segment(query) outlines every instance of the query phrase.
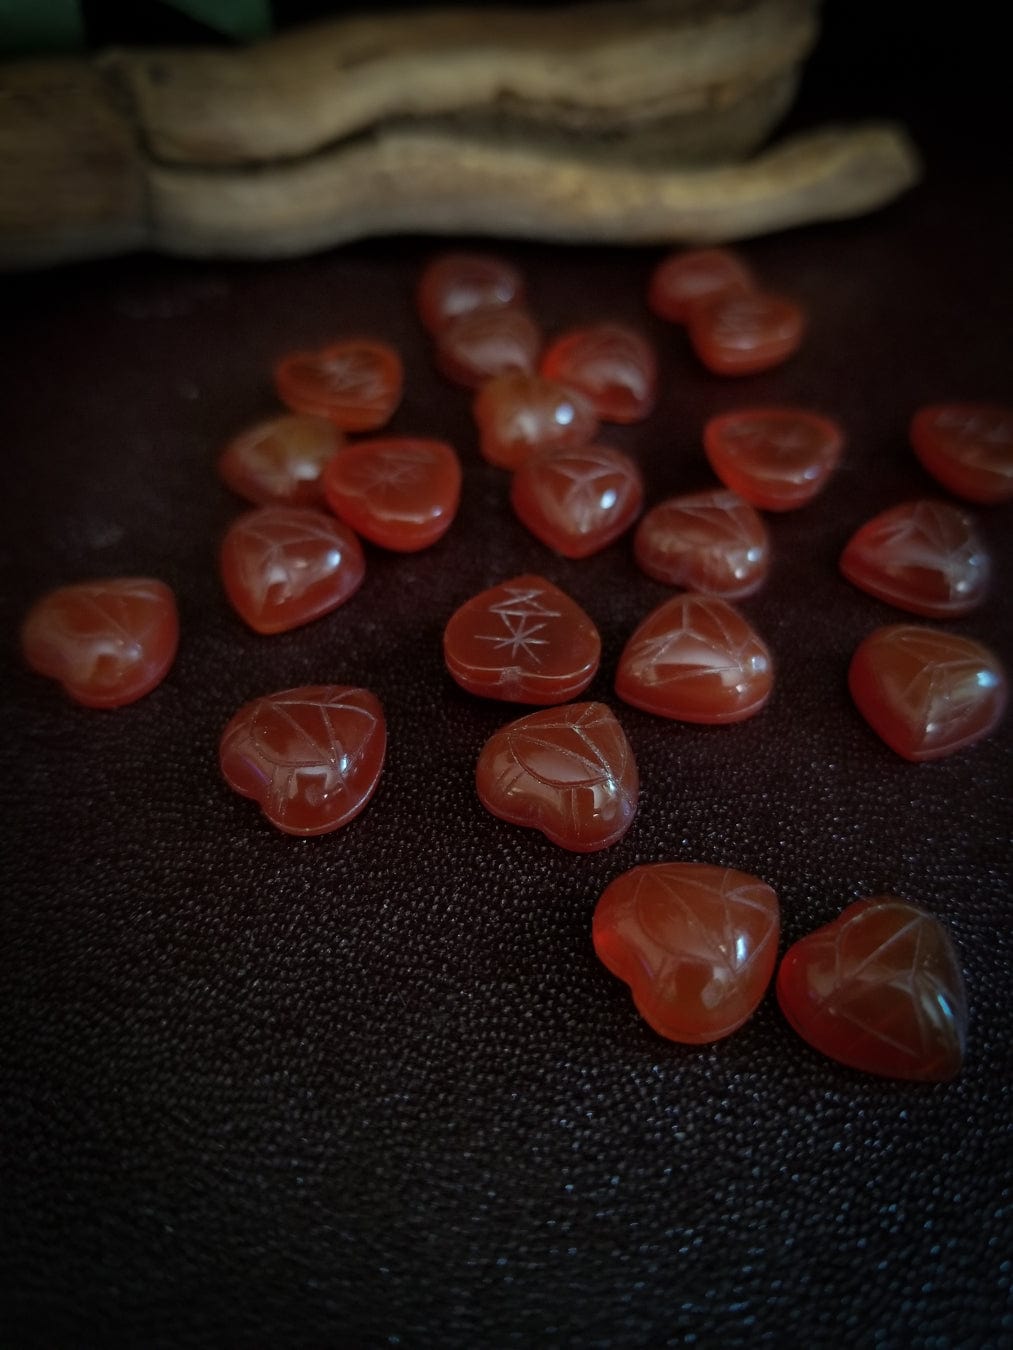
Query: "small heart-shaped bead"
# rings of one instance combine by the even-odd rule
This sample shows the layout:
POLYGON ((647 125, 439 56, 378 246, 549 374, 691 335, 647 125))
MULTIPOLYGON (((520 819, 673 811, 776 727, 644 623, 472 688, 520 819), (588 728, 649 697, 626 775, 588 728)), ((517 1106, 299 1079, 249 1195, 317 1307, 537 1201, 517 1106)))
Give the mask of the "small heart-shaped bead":
POLYGON ((476 390, 490 380, 510 372, 533 373, 542 343, 541 330, 527 311, 517 306, 479 309, 463 314, 445 325, 437 335, 436 357, 440 370, 450 381, 476 390))
POLYGON ((967 1016, 963 979, 950 938, 940 923, 922 909, 890 895, 853 902, 837 919, 793 944, 782 960, 776 986, 779 1005, 795 1031, 820 1052, 855 1069, 889 1077, 934 1081, 950 1080, 959 1072, 965 1051, 967 1016))
POLYGON ((689 722, 722 724, 743 720, 759 712, 769 699, 773 683, 773 661, 765 644, 739 612, 718 597, 686 593, 661 604, 638 626, 622 652, 616 678, 616 693, 627 703, 660 716, 689 722))
POLYGON ((944 757, 968 746, 991 733, 1001 720, 1007 700, 1007 679, 1001 663, 985 645, 959 635, 915 625, 890 625, 875 630, 857 647, 849 669, 849 686, 854 702, 870 726, 897 753, 915 763, 944 757))
POLYGON ((498 257, 484 254, 449 253, 438 256, 429 262, 423 271, 418 284, 417 303, 422 322, 434 335, 455 319, 477 310, 518 305, 522 302, 524 289, 523 279, 517 269, 498 257))
POLYGON ((505 700, 546 705, 563 703, 582 693, 598 669, 601 640, 592 620, 568 595, 540 576, 523 575, 502 583, 473 597, 457 610, 448 622, 444 635, 444 653, 447 669, 460 686, 473 694, 505 700))
POLYGON ((701 305, 722 296, 753 291, 757 288, 752 273, 736 255, 725 249, 699 249, 674 253, 663 259, 653 272, 648 288, 648 305, 658 317, 671 322, 687 324, 701 305))
POLYGON ((643 501, 643 481, 637 465, 622 451, 597 445, 565 450, 543 451, 527 459, 516 471, 511 486, 511 502, 519 519, 537 538, 563 556, 580 559, 601 550, 625 532, 635 521, 643 501))
POLYGON ((637 563, 647 575, 666 584, 734 599, 750 595, 762 585, 769 567, 770 553, 768 531, 756 509, 726 488, 669 498, 652 508, 640 521, 634 539, 634 553, 637 563))
POLYGON ((715 473, 727 487, 758 508, 773 511, 789 511, 805 505, 823 490, 839 462, 844 441, 842 429, 830 419, 796 407, 743 408, 711 418, 704 428, 704 450, 715 473))
POLYGON ((674 1041, 705 1044, 731 1034, 752 1015, 762 998, 775 968, 779 927, 779 907, 776 893, 757 877, 726 867, 674 862, 635 867, 612 882, 599 899, 593 919, 593 943, 598 956, 607 968, 630 986, 636 1009, 656 1031, 674 1041))
POLYGON ((957 507, 942 501, 923 500, 905 503, 879 514, 860 528, 846 545, 840 560, 841 571, 848 580, 871 595, 910 612, 932 618, 956 617, 970 612, 982 602, 987 592, 990 568, 988 556, 970 517, 957 507))
POLYGON ((441 441, 405 437, 361 441, 346 448, 329 463, 323 477, 324 492, 330 509, 359 534, 382 547, 399 552, 413 552, 430 546, 445 534, 455 518, 460 498, 462 478, 460 463, 452 447, 441 441))
POLYGON ((970 501, 989 505, 1013 499, 1013 408, 982 404, 927 405, 916 412, 910 428, 910 439, 916 454, 925 469, 953 494, 970 501))
POLYGON ((237 792, 258 802, 265 816, 282 832, 299 836, 313 836, 336 830, 360 814, 377 787, 384 760, 386 741, 385 721, 380 702, 367 690, 341 686, 307 686, 259 697, 242 707, 226 726, 220 741, 220 766, 227 783, 237 792))
POLYGON ((804 334, 805 318, 800 306, 788 298, 757 291, 730 291, 694 306, 689 321, 690 339, 701 362, 713 373, 725 376, 739 376, 755 374, 781 364, 799 348, 804 334))
POLYGON ((474 414, 480 435, 480 451, 487 461, 499 467, 515 470, 536 451, 580 447, 590 442, 597 432, 598 422, 589 401, 575 389, 535 374, 512 372, 493 379, 482 387, 474 401, 474 414))
POLYGON ((245 430, 230 441, 219 459, 219 473, 223 480, 235 493, 256 505, 275 503, 296 506, 319 506, 325 501, 321 481, 322 470, 344 443, 343 434, 329 419, 304 414, 289 414, 267 420, 245 430))
POLYGON ((335 343, 316 351, 295 352, 285 357, 275 368, 275 383, 280 399, 294 411, 327 418, 344 431, 374 431, 387 423, 400 401, 403 384, 403 367, 398 353, 388 344, 365 338, 354 338, 335 343))
POLYGON ((656 394, 656 360, 652 348, 640 333, 621 324, 604 323, 570 331, 560 336, 546 352, 541 365, 541 373, 547 377, 573 386, 587 396, 600 420, 617 423, 632 423, 646 418, 653 408, 656 394))
POLYGON ((480 801, 492 814, 511 823, 538 829, 552 842, 575 853, 597 851, 617 842, 630 828, 638 806, 639 780, 633 752, 619 723, 606 705, 593 702, 566 705, 533 713, 503 727, 488 740, 481 753, 476 767, 476 785, 480 801))

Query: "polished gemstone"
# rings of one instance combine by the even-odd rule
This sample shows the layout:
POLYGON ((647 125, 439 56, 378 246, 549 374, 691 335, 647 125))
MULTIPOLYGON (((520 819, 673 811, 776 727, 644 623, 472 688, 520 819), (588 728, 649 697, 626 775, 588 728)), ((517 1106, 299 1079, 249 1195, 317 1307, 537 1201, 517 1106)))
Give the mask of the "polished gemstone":
POLYGON ((594 439, 599 423, 588 399, 575 389, 538 375, 515 372, 500 376, 484 385, 475 398, 474 415, 479 430, 481 454, 492 464, 515 471, 534 451, 545 449, 568 449, 582 446, 594 439))
POLYGON ((227 782, 238 794, 255 799, 270 822, 285 833, 301 836, 315 836, 338 829, 360 813, 376 789, 382 769, 386 744, 385 720, 380 703, 372 693, 360 688, 326 685, 295 688, 257 698, 243 706, 226 726, 220 741, 220 767, 227 782))
POLYGON ((669 585, 733 599, 749 595, 762 585, 770 564, 769 536, 761 517, 752 506, 727 489, 714 489, 668 499, 653 507, 640 521, 634 539, 634 552, 637 563, 648 576, 669 585))
POLYGON ((639 469, 627 454, 611 448, 597 445, 575 449, 540 452, 524 462, 514 475, 510 497, 517 516, 546 545, 568 558, 579 558, 591 555, 614 541, 634 523, 643 501, 643 483, 639 469))
POLYGON ((986 404, 945 404, 922 407, 914 416, 910 431, 911 442, 924 468, 952 493, 971 501, 987 505, 1013 499, 1013 408, 986 404))
POLYGON ((635 816, 639 792, 638 772, 632 750, 617 719, 604 704, 592 702, 565 705, 532 713, 501 728, 485 743, 477 764, 476 783, 479 799, 491 813, 509 822, 538 829, 553 843, 574 852, 592 852, 616 843, 627 832, 635 816))
POLYGON ((758 373, 781 364, 797 350, 804 334, 805 320, 801 307, 785 297, 762 292, 736 292, 717 297, 696 307, 690 319, 689 332, 693 346, 704 365, 715 374, 733 376, 758 373))
POLYGON ((91 708, 115 708, 135 701, 154 689, 165 677, 175 658, 180 631, 174 594, 162 581, 140 577, 104 579, 68 585, 44 595, 31 609, 22 627, 21 642, 26 663, 36 672, 59 682, 72 699, 91 708))
POLYGON ((436 356, 439 367, 447 378, 465 387, 477 389, 490 380, 510 372, 532 373, 535 369, 542 343, 541 331, 529 313, 520 307, 476 309, 448 323, 437 336, 436 356))
POLYGON ((564 703, 582 693, 598 669, 601 641, 593 621, 567 594, 539 575, 521 575, 474 596, 454 613, 445 630, 443 643, 446 666, 457 683, 472 694, 518 702, 544 705, 564 703))
POLYGON ((893 896, 885 895, 854 902, 834 921, 793 944, 780 963, 776 989, 782 1011, 796 1032, 820 1052, 852 1068, 889 1077, 932 1081, 951 1080, 960 1070, 966 1046, 967 1012, 961 968, 947 932, 937 920, 920 908, 893 896))
POLYGON ((332 344, 318 351, 295 352, 285 357, 275 368, 275 384, 281 400, 296 412, 325 417, 342 429, 355 432, 375 430, 386 424, 400 401, 403 384, 403 367, 398 353, 387 343, 358 337, 332 344))
POLYGON ((406 437, 360 441, 346 448, 328 464, 323 480, 327 502, 335 513, 362 536, 383 547, 397 552, 413 552, 434 544, 449 529, 458 509, 462 478, 460 463, 453 449, 445 442, 406 437))
POLYGON ((757 289, 753 275, 742 260, 728 250, 715 248, 683 251, 670 254, 659 263, 651 277, 648 290, 648 305, 659 318, 677 323, 688 323, 701 304, 730 294, 749 292, 757 289))
POLYGON ((346 525, 324 512, 308 508, 265 506, 239 517, 228 530, 221 549, 222 578, 227 597, 244 621, 258 633, 271 634, 294 629, 340 606, 360 587, 366 566, 358 539, 346 525))
POLYGON ((776 893, 759 878, 730 868, 696 863, 667 862, 636 867, 615 879, 601 895, 594 913, 592 934, 596 953, 606 967, 629 985, 637 1011, 661 1035, 679 1042, 698 1044, 721 1039, 738 1029, 756 1010, 774 973, 779 932, 779 907, 776 893))
POLYGON ((228 443, 219 460, 219 472, 225 483, 237 494, 256 505, 278 503, 296 506, 317 506, 324 502, 321 478, 323 468, 345 442, 341 432, 330 420, 305 414, 288 414, 269 419, 245 430, 228 443))
POLYGON ((699 723, 728 723, 743 720, 759 712, 769 699, 773 682, 773 661, 765 644, 740 613, 719 597, 685 593, 663 603, 638 626, 622 653, 616 677, 616 692, 625 702, 649 712, 672 719, 699 723))
POLYGON ((787 511, 805 505, 824 489, 840 460, 844 439, 840 426, 827 417, 796 407, 761 407, 735 410, 709 419, 704 430, 704 447, 712 468, 725 485, 758 508, 774 511, 787 511))
POLYGON ((897 754, 916 762, 948 756, 990 734, 1000 722, 1007 700, 1007 680, 1002 666, 990 649, 971 639, 928 627, 902 624, 878 628, 861 642, 850 664, 849 685, 855 704, 873 729, 897 754))
POLYGON ((977 607, 986 595, 990 571, 988 556, 970 517, 955 506, 939 501, 921 499, 889 509, 866 523, 851 538, 840 559, 841 571, 850 582, 877 598, 914 613, 935 619, 963 615, 977 607))
POLYGON ((434 258, 423 270, 417 290, 417 302, 422 323, 433 333, 439 332, 449 322, 472 311, 521 304, 524 292, 523 280, 518 270, 500 258, 488 254, 448 253, 434 258))
POLYGON ((569 331, 558 338, 545 353, 541 367, 542 375, 573 386, 587 396, 600 420, 616 423, 632 423, 646 418, 654 406, 656 394, 656 360, 651 346, 639 332, 619 323, 603 323, 569 331))

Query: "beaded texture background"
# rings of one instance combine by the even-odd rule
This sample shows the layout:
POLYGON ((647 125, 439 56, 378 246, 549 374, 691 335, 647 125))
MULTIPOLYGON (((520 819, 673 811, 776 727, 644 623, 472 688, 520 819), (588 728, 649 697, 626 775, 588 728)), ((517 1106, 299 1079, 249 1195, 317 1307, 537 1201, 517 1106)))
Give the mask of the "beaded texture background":
MULTIPOLYGON (((433 241, 388 240, 296 262, 232 267, 134 259, 4 282, 14 344, 5 359, 2 631, 11 640, 31 600, 53 586, 88 576, 150 573, 177 590, 183 635, 175 669, 151 696, 114 714, 86 711, 11 660, 0 777, 4 889, 0 1120, 4 1142, 0 1338, 7 1347, 585 1346, 750 1345, 1000 1346, 1011 1339, 1011 801, 1013 718, 990 741, 935 765, 902 762, 864 724, 846 693, 847 660, 865 633, 902 615, 847 585, 835 563, 852 530, 881 509, 936 490, 907 447, 906 422, 923 401, 1009 398, 1008 189, 977 165, 942 151, 925 186, 880 216, 753 242, 742 251, 765 285, 800 299, 811 315, 804 349, 779 371, 735 382, 706 374, 681 331, 652 319, 643 299, 655 252, 496 245, 527 274, 532 310, 548 332, 609 317, 639 325, 657 346, 660 402, 648 422, 602 433, 644 467, 649 503, 712 483, 699 438, 705 418, 738 403, 794 401, 841 418, 849 438, 841 470, 813 506, 769 521, 776 556, 767 586, 740 606, 774 651, 779 679, 766 712, 724 729, 667 723, 618 703, 610 685, 625 637, 669 592, 634 568, 630 536, 585 562, 558 559, 520 527, 507 505, 508 477, 479 458, 468 394, 439 378, 411 293, 433 241), (952 1085, 924 1086, 866 1078, 818 1056, 789 1029, 771 996, 730 1040, 696 1049, 662 1041, 635 1014, 626 988, 594 959, 589 930, 596 897, 624 869, 665 858, 727 864, 759 875, 781 895, 784 948, 860 895, 894 891, 945 921, 963 957, 972 1012, 969 1060, 952 1085), (217 542, 243 504, 218 483, 214 462, 227 437, 276 407, 268 372, 280 353, 360 332, 395 343, 406 359, 406 394, 389 431, 449 438, 465 463, 461 514, 442 543, 409 558, 367 547, 367 580, 347 606, 303 630, 266 639, 248 631, 226 603, 217 572, 217 542), (640 762, 641 813, 618 847, 580 857, 487 815, 474 795, 474 760, 488 735, 522 709, 466 696, 442 668, 441 632, 453 609, 478 590, 521 572, 540 572, 569 592, 600 626, 604 661, 587 695, 615 709, 640 762), (217 773, 217 737, 239 705, 260 693, 316 681, 365 685, 383 701, 391 739, 385 775, 367 812, 338 834, 303 842, 278 834, 217 773)), ((987 604, 947 628, 985 640, 1013 668, 1013 516, 1003 507, 974 511, 996 567, 987 604)))

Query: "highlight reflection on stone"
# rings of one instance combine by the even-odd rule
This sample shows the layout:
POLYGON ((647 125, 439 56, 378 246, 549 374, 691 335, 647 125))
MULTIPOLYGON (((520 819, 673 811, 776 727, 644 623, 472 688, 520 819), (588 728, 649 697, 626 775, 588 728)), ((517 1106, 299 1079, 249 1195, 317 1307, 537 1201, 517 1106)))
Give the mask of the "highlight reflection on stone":
POLYGON ((602 323, 568 331, 555 340, 544 356, 540 370, 546 377, 572 385, 587 396, 600 420, 617 423, 630 423, 642 420, 652 411, 656 395, 656 361, 653 349, 640 333, 622 324, 602 323))
POLYGON ((259 423, 243 431, 228 443, 219 460, 219 473, 228 487, 254 505, 277 503, 298 506, 319 506, 325 501, 320 478, 324 468, 344 443, 344 435, 329 419, 303 414, 286 414, 259 423))
POLYGON ((647 575, 666 584, 734 599, 750 595, 762 585, 770 564, 769 536, 762 519, 754 508, 731 491, 721 488, 667 499, 649 510, 639 523, 633 542, 636 562, 647 575))
POLYGON ((483 386, 475 399, 474 414, 480 436, 480 451, 487 462, 514 471, 535 451, 581 447, 592 440, 598 430, 598 421, 587 398, 571 387, 535 374, 512 372, 497 377, 483 386))
POLYGON ((643 498, 643 482, 638 467, 627 454, 609 447, 595 445, 569 450, 542 451, 526 460, 515 473, 511 488, 511 502, 518 517, 537 538, 562 555, 571 558, 584 558, 606 547, 626 531, 638 516, 643 498))

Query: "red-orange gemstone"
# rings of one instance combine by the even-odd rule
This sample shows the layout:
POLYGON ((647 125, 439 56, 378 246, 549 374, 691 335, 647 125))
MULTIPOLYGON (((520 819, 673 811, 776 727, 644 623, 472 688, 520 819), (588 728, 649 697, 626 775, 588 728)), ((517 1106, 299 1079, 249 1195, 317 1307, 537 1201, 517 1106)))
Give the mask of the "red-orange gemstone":
POLYGON ((518 305, 523 299, 524 289, 523 280, 517 269, 496 256, 481 254, 450 253, 434 258, 423 271, 418 285, 417 302, 423 324, 433 333, 437 333, 450 321, 475 310, 518 305))
POLYGON ((362 811, 375 791, 382 770, 386 744, 385 720, 380 703, 372 693, 358 688, 325 685, 294 688, 258 698, 242 707, 226 726, 220 741, 220 766, 227 783, 237 792, 258 802, 265 816, 283 833, 311 837, 339 829, 362 811))
POLYGON ((806 504, 822 491, 839 462, 844 442, 841 427, 829 418, 795 407, 744 408, 711 418, 704 428, 704 447, 712 468, 725 485, 758 508, 774 511, 787 511, 806 504))
POLYGON ((164 678, 173 663, 178 644, 179 630, 176 601, 170 588, 156 579, 132 577, 104 579, 70 585, 46 594, 32 607, 23 626, 21 638, 24 657, 31 669, 60 683, 72 699, 91 708, 114 708, 136 701, 156 687, 164 678))
POLYGON ((862 526, 849 541, 840 559, 841 571, 850 582, 877 598, 917 614, 937 619, 967 614, 981 603, 988 589, 989 559, 970 517, 956 507, 941 501, 924 500, 909 502, 883 512, 862 526))
POLYGON ((983 404, 947 404, 925 406, 915 414, 910 431, 912 445, 924 468, 952 493, 970 501, 988 504, 1003 502, 1013 498, 1013 408, 983 404))
POLYGON ((858 646, 850 664, 849 685, 854 702, 869 724, 892 749, 905 758, 918 762, 948 756, 990 734, 1000 722, 1007 701, 1007 681, 1002 665, 987 647, 971 639, 930 628, 902 624, 878 628, 858 646))
POLYGON ((616 676, 616 692, 626 703, 658 715, 682 721, 719 724, 740 721, 758 713, 769 699, 773 683, 773 661, 765 644, 738 611, 718 597, 686 593, 661 604, 638 626, 623 651, 616 676))
POLYGON ((442 373, 449 379, 468 388, 479 388, 490 380, 510 372, 532 373, 535 369, 542 343, 541 330, 527 311, 519 307, 481 309, 466 313, 446 324, 437 335, 436 358, 442 373))
POLYGON ((306 508, 266 506, 239 517, 227 531, 221 550, 221 569, 225 591, 234 608, 249 626, 261 634, 272 634, 296 628, 342 605, 359 587, 366 571, 360 542, 348 527, 324 512, 306 508))
POLYGON ((725 294, 695 307, 689 322, 690 338, 700 360, 712 373, 729 376, 748 375, 761 372, 781 364, 797 350, 804 334, 805 322, 803 311, 796 303, 784 297, 761 292, 725 294))
POLYGON ((492 464, 514 470, 537 450, 574 448, 587 444, 597 434, 598 422, 589 401, 575 389, 537 375, 514 372, 499 377, 483 385, 474 402, 474 416, 479 429, 481 454, 492 464))
POLYGON ((619 323, 604 323, 569 331, 558 338, 544 354, 540 371, 547 377, 573 386, 587 396, 600 420, 617 423, 632 423, 647 417, 654 405, 656 393, 656 361, 652 348, 640 333, 619 323))
POLYGON ((453 449, 444 442, 411 437, 361 441, 347 448, 332 460, 324 474, 324 491, 330 508, 362 536, 385 548, 401 552, 413 552, 432 545, 449 529, 458 509, 462 478, 460 463, 453 449))
POLYGON ((565 705, 532 713, 503 727, 490 738, 479 756, 475 780, 480 800, 491 813, 511 823, 539 829, 551 842, 576 853, 596 851, 618 842, 630 827, 637 809, 639 781, 633 753, 619 722, 604 704, 592 702, 565 705))
POLYGON ((337 342, 318 351, 295 352, 285 357, 275 368, 275 384, 281 400, 296 412, 325 417, 344 430, 360 432, 378 429, 389 420, 400 400, 403 386, 403 367, 398 353, 389 345, 372 339, 359 338, 337 342))
POLYGON ((670 862, 636 867, 614 880, 600 897, 594 914, 592 934, 596 954, 607 968, 630 986, 637 1012, 661 1035, 681 1043, 709 1043, 732 1034, 751 1016, 762 999, 774 971, 780 923, 777 894, 759 878, 730 868, 703 864, 670 862))
POLYGON ((687 323, 701 304, 729 294, 747 292, 756 289, 753 275, 740 258, 725 249, 700 249, 669 254, 654 270, 648 288, 648 305, 658 317, 676 323, 687 323))
POLYGON ((514 474, 510 497, 518 518, 543 542, 567 558, 582 558, 601 550, 625 532, 638 516, 643 496, 643 482, 637 465, 623 452, 604 446, 590 446, 577 449, 541 452, 527 459, 514 474))
POLYGON ((640 521, 634 539, 634 554, 639 567, 650 577, 669 585, 735 599, 751 594, 761 586, 767 574, 770 558, 769 537, 761 517, 752 506, 727 489, 715 489, 668 499, 652 508, 640 521))
POLYGON ((219 460, 219 472, 225 483, 236 493, 256 505, 278 503, 296 506, 315 506, 323 503, 321 476, 323 468, 345 442, 341 431, 329 420, 304 414, 288 414, 267 420, 247 429, 229 442, 219 460))
POLYGON ((967 1008, 960 966, 948 934, 938 921, 916 906, 886 894, 852 903, 836 920, 795 943, 784 956, 777 976, 777 997, 784 1014, 796 1032, 821 1053, 855 1069, 884 1076, 925 1081, 944 1081, 953 1078, 961 1068, 966 1042, 967 1008))
POLYGON ((561 590, 540 576, 523 575, 502 583, 473 597, 457 610, 448 623, 444 635, 444 654, 447 668, 458 684, 471 693, 486 697, 546 705, 566 702, 583 692, 598 669, 601 642, 596 627, 584 611, 561 590))

